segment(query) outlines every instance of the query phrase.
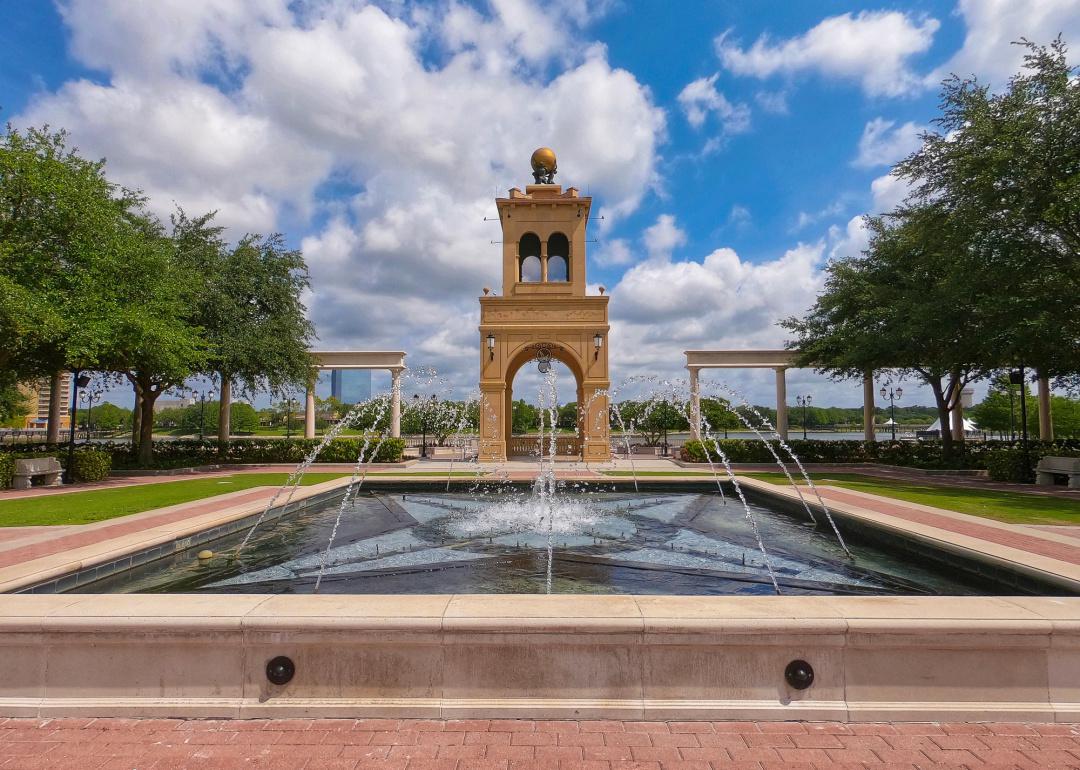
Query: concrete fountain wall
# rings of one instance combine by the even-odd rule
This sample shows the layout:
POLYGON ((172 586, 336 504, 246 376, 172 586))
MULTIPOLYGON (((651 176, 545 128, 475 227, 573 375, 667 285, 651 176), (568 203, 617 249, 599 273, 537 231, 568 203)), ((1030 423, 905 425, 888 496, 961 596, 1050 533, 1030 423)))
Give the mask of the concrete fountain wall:
POLYGON ((4 665, 0 697, 0 716, 96 715, 234 717, 299 716, 516 717, 666 719, 1014 720, 1075 721, 1080 718, 1080 599, 1017 598, 558 596, 390 596, 0 595, 0 651, 4 665), (794 690, 784 680, 784 667, 795 658, 811 663, 816 677, 810 689, 794 690), (266 662, 281 654, 295 661, 296 676, 284 687, 267 681, 266 662))

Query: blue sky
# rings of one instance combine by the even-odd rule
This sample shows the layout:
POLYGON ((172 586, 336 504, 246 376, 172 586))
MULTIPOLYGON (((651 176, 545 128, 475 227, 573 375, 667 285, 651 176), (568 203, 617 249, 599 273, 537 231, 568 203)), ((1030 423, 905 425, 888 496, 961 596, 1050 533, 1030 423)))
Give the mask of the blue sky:
MULTIPOLYGON (((865 241, 860 217, 895 205, 904 189, 887 175, 889 165, 907 153, 937 112, 937 82, 952 70, 1000 86, 1019 65, 1018 36, 1045 42, 1060 32, 1074 47, 1080 43, 1080 0, 959 0, 955 2, 671 2, 494 0, 488 2, 287 2, 283 0, 73 0, 0 2, 0 109, 17 126, 46 122, 67 128, 86 154, 107 157, 110 176, 148 192, 155 211, 166 217, 175 200, 191 212, 214 209, 232 232, 281 230, 306 253, 314 283, 309 305, 324 348, 406 349, 412 364, 436 367, 462 395, 475 385, 478 290, 499 283, 495 225, 483 223, 496 194, 527 182, 531 149, 548 144, 559 153, 559 182, 589 191, 596 200, 588 279, 610 291, 614 379, 643 372, 680 377, 684 349, 779 346, 785 337, 775 322, 812 304, 826 260, 858 251, 865 241)), ((811 372, 791 372, 789 392, 813 392, 817 403, 857 404, 858 386, 833 384, 811 372)), ((773 384, 762 372, 727 377, 759 403, 769 403, 773 384)))

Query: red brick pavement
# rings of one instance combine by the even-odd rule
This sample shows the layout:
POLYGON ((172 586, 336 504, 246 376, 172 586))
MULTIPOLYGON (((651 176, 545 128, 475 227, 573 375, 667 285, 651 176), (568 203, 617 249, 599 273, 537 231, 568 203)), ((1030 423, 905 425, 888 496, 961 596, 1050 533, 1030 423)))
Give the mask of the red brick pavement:
MULTIPOLYGON (((226 499, 215 497, 201 503, 196 502, 183 504, 180 508, 155 515, 117 518, 110 525, 87 528, 77 528, 75 532, 39 542, 0 551, 0 567, 9 566, 45 556, 135 533, 158 526, 184 520, 229 506, 239 505, 261 499, 269 500, 274 491, 263 488, 233 494, 226 499)), ((68 532, 73 528, 65 527, 63 531, 68 532)))
POLYGON ((972 516, 965 520, 945 515, 932 513, 898 501, 879 497, 872 498, 842 491, 835 488, 820 489, 821 497, 857 506, 899 518, 909 522, 926 525, 989 542, 1074 564, 1080 564, 1080 549, 1075 545, 1055 542, 1032 534, 1025 534, 1019 526, 1008 529, 980 524, 972 516))
POLYGON ((382 719, 203 721, 198 720, 66 719, 0 719, 0 769, 11 770, 38 768, 77 768, 81 770, 139 770, 264 768, 278 770, 425 770, 436 768, 448 770, 714 770, 720 768, 991 768, 1080 768, 1080 725, 1055 724, 889 723, 869 724, 803 723, 462 720, 455 721, 382 719))

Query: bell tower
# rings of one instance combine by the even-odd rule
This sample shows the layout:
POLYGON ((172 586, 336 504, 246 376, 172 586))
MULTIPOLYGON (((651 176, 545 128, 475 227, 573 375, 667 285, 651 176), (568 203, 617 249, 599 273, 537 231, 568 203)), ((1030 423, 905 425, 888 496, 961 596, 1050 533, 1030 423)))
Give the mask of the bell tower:
MULTIPOLYGON (((540 148, 532 154, 534 184, 509 190, 508 197, 495 199, 502 230, 503 295, 492 296, 487 289, 481 298, 480 433, 479 460, 504 460, 515 455, 511 421, 513 378, 522 365, 546 356, 562 361, 574 374, 577 386, 578 434, 576 443, 563 441, 558 454, 594 461, 609 460, 608 413, 608 296, 586 296, 586 231, 592 198, 580 196, 577 188, 564 190, 553 181, 557 170, 555 153, 548 148, 540 148)), ((569 389, 559 384, 560 401, 568 401, 569 389)))

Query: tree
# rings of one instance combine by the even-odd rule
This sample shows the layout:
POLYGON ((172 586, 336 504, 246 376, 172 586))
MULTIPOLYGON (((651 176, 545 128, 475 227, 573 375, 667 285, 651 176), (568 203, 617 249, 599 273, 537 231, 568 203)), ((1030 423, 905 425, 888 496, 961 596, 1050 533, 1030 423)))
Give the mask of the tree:
POLYGON ((32 405, 27 393, 11 380, 8 385, 0 385, 0 427, 22 428, 26 417, 30 413, 32 405))
POLYGON ((222 228, 212 225, 213 213, 190 219, 181 208, 173 217, 174 238, 178 243, 178 252, 194 276, 197 288, 193 321, 201 328, 207 344, 206 373, 219 377, 222 396, 218 409, 219 442, 227 443, 230 431, 229 414, 224 412, 224 405, 230 402, 234 384, 239 393, 252 397, 261 390, 281 395, 283 391, 308 387, 312 376, 309 348, 314 332, 300 296, 310 286, 306 266, 300 251, 287 249, 282 235, 246 235, 231 249, 221 238, 222 228))
POLYGON ((96 368, 120 319, 114 319, 102 304, 114 287, 100 283, 101 273, 94 267, 114 249, 118 226, 142 205, 140 195, 108 182, 104 174, 104 161, 90 162, 68 147, 67 134, 45 126, 22 133, 9 126, 0 142, 0 340, 0 370, 3 387, 55 375, 58 371, 76 368, 96 368))
POLYGON ((728 402, 724 399, 708 398, 700 398, 700 407, 702 418, 707 424, 710 432, 714 434, 719 431, 737 430, 743 427, 741 422, 735 414, 730 410, 728 402))
MULTIPOLYGON (((1021 430, 1020 385, 1010 385, 1008 378, 998 376, 992 383, 985 398, 978 404, 972 406, 968 413, 970 417, 981 430, 998 433, 1005 436, 1019 435, 1021 430)), ((1037 426, 1037 398, 1028 391, 1027 402, 1029 421, 1033 419, 1037 426)))
POLYGON ((167 236, 157 221, 146 215, 130 218, 122 232, 118 232, 112 254, 94 266, 105 275, 111 275, 113 294, 104 300, 103 309, 116 315, 120 320, 106 337, 108 354, 103 356, 103 368, 122 373, 133 385, 138 400, 139 414, 138 458, 141 465, 151 465, 153 458, 154 403, 161 394, 180 386, 205 365, 207 346, 200 329, 194 322, 194 299, 197 294, 196 280, 190 269, 190 261, 179 252, 188 247, 183 239, 167 236))
POLYGON ((79 425, 86 425, 88 416, 95 430, 114 431, 129 428, 131 424, 132 410, 117 406, 108 401, 94 406, 91 411, 81 407, 77 410, 77 421, 79 425))
POLYGON ((977 280, 978 256, 969 246, 971 233, 943 209, 931 203, 869 220, 871 242, 864 254, 830 263, 825 288, 806 318, 788 318, 780 324, 797 335, 788 346, 799 349, 796 366, 812 366, 836 379, 861 378, 868 372, 886 370, 920 379, 931 388, 942 427, 943 453, 953 453, 953 439, 948 427, 963 387, 992 370, 994 356, 982 327, 984 298, 971 291, 972 280, 977 280))
POLYGON ((1027 50, 1023 70, 1012 78, 1003 93, 993 94, 976 80, 953 76, 942 85, 942 115, 936 122, 938 130, 925 134, 922 147, 898 165, 893 173, 912 184, 911 206, 934 206, 968 231, 967 247, 978 259, 963 289, 980 297, 980 330, 987 342, 982 352, 1002 368, 1024 363, 1075 388, 1080 385, 1080 216, 1080 80, 1067 62, 1067 48, 1060 38, 1047 47, 1021 41, 1027 50))
POLYGON ((578 416, 578 406, 576 402, 570 402, 558 408, 557 425, 559 429, 573 431, 577 429, 578 416))
POLYGON ((537 408, 529 404, 523 400, 520 399, 513 402, 512 409, 512 432, 518 434, 528 433, 536 429, 539 423, 539 412, 537 408))

